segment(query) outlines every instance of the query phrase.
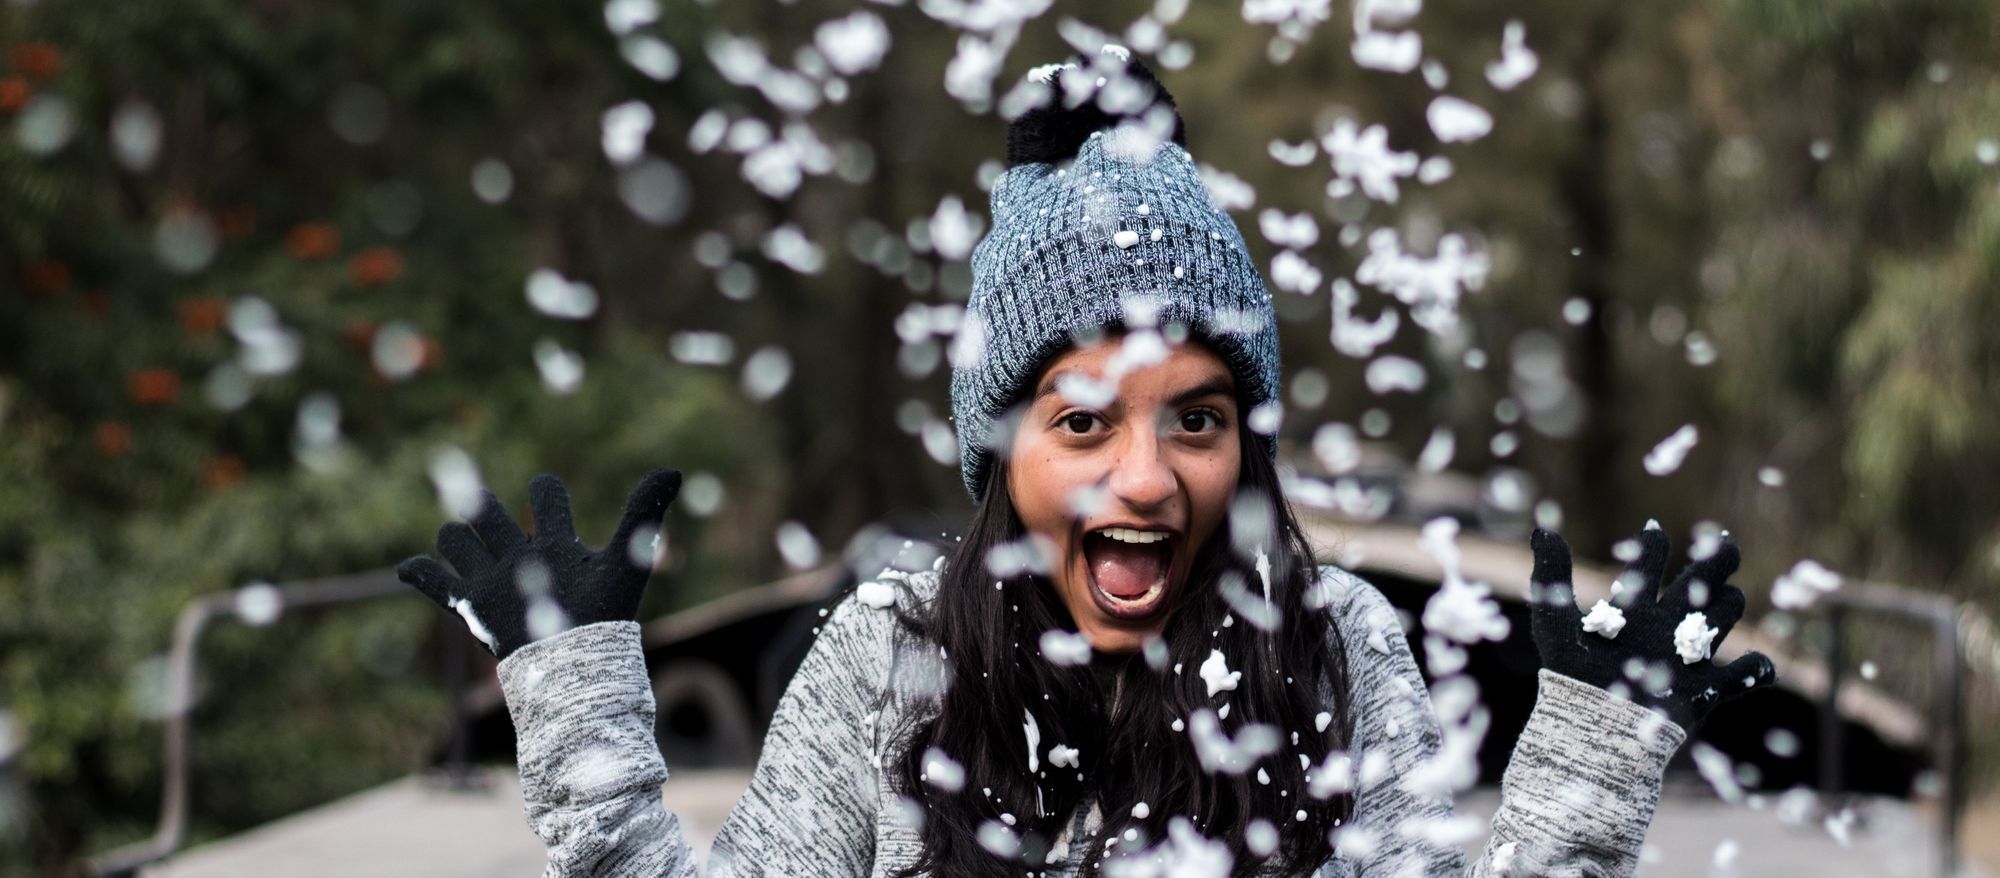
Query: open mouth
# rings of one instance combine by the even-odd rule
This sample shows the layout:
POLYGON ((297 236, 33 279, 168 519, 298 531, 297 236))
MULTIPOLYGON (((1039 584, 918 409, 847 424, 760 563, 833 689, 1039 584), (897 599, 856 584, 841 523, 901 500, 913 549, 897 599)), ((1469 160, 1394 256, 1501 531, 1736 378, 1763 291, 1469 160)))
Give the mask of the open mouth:
POLYGON ((1164 609, 1167 582, 1172 569, 1175 540, 1169 533, 1113 527, 1095 530, 1084 535, 1082 546, 1092 598, 1102 611, 1115 618, 1134 621, 1147 619, 1164 609))

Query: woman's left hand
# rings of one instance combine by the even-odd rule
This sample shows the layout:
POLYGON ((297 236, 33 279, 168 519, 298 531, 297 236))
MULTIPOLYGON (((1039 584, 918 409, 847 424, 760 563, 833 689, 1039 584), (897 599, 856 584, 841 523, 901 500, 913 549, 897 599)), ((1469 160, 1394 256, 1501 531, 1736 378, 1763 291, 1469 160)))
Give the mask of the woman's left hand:
POLYGON ((1612 600, 1598 602, 1587 619, 1575 603, 1570 548, 1558 534, 1537 528, 1530 539, 1535 561, 1530 587, 1532 635, 1546 669, 1600 687, 1657 711, 1689 731, 1720 702, 1776 682, 1775 668, 1766 656, 1753 650, 1722 666, 1711 658, 1745 611, 1744 592, 1726 582, 1739 566, 1740 554, 1735 538, 1725 531, 1714 554, 1688 564, 1664 591, 1659 588, 1671 547, 1663 529, 1651 522, 1637 537, 1641 552, 1619 577, 1612 600))

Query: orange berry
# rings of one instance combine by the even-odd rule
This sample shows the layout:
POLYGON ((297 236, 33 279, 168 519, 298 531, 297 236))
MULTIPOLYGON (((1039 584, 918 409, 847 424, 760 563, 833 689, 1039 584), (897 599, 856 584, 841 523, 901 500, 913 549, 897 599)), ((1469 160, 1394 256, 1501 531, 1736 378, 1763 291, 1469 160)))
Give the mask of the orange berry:
POLYGON ((219 454, 209 459, 204 465, 199 480, 204 487, 211 490, 221 490, 242 481, 246 473, 246 467, 241 458, 232 454, 219 454))
POLYGON ((128 379, 128 394, 133 402, 143 405, 158 405, 172 402, 180 395, 181 383, 178 374, 167 368, 147 368, 134 371, 128 379))
POLYGON ((350 276, 356 284, 364 286, 376 286, 388 283, 400 277, 404 269, 404 259, 394 248, 379 246, 360 251, 351 258, 348 265, 350 276))
POLYGON ((28 42, 9 47, 8 54, 10 65, 19 72, 29 77, 46 81, 59 73, 63 62, 61 50, 54 45, 44 42, 28 42))
POLYGON ((296 259, 306 261, 323 258, 332 254, 338 249, 340 241, 339 230, 329 223, 307 223, 292 227, 286 238, 286 248, 296 259))
POLYGON ((17 111, 24 107, 33 93, 33 89, 25 79, 18 77, 0 77, 0 111, 9 112, 17 111))
POLYGON ((129 427, 119 421, 106 421, 98 424, 93 431, 93 441, 96 449, 100 455, 111 458, 120 457, 128 453, 131 447, 131 433, 129 427))

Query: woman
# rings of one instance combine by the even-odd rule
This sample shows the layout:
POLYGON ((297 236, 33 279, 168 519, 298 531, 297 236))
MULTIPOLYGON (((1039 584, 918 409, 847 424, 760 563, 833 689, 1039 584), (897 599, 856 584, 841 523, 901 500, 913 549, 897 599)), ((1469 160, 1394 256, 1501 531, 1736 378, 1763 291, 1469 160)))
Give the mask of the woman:
MULTIPOLYGON (((1415 782, 1440 754, 1440 727, 1392 609, 1375 589, 1339 568, 1317 566, 1277 482, 1274 440, 1251 429, 1251 411, 1275 398, 1279 373, 1271 301, 1231 218, 1208 200, 1169 97, 1144 67, 1114 49, 1037 72, 1056 97, 1009 127, 1009 169, 993 186, 994 227, 974 251, 974 289, 953 355, 952 399, 975 517, 952 551, 925 572, 887 571, 834 608, 777 709, 750 786, 716 839, 709 870, 717 875, 1458 875, 1467 873, 1447 786, 1415 782)), ((527 816, 550 850, 549 875, 697 875, 695 858, 658 794, 667 773, 653 739, 654 708, 633 619, 651 567, 630 543, 673 502, 680 475, 661 469, 641 480, 608 547, 592 553, 575 536, 562 483, 544 474, 530 486, 536 535, 525 536, 491 494, 470 522, 443 525, 437 543, 463 580, 426 557, 407 560, 398 573, 469 624, 495 654, 518 739, 527 816)), ((1594 875, 1632 873, 1667 760, 1716 701, 1773 682, 1769 662, 1753 652, 1724 668, 1708 658, 1742 612, 1733 539, 1661 590, 1668 541, 1656 525, 1642 532, 1624 628, 1583 625, 1571 593, 1567 546, 1555 534, 1536 532, 1534 635, 1545 662, 1536 710, 1512 755, 1490 841, 1471 874, 1594 875)))

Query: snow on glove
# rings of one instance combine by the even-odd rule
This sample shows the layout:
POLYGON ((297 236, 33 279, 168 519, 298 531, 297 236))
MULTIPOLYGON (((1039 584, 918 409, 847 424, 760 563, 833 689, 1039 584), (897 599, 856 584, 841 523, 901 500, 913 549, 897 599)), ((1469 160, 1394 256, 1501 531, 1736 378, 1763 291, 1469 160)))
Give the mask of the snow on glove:
POLYGON ((1537 528, 1532 534, 1531 623, 1533 639, 1546 669, 1596 686, 1660 712, 1687 731, 1695 727, 1719 702, 1776 682, 1775 668, 1766 656, 1751 650, 1725 666, 1710 659, 1743 614, 1746 602, 1741 590, 1726 583, 1741 563, 1736 539, 1725 531, 1714 555, 1689 563, 1663 592, 1659 587, 1670 552, 1668 536, 1652 521, 1638 536, 1640 554, 1619 577, 1623 591, 1583 616, 1574 599, 1570 548, 1558 534, 1537 528))
POLYGON ((437 548, 457 572, 457 577, 429 556, 412 556, 397 567, 397 576, 446 609, 462 615, 470 632, 501 660, 525 644, 574 627, 598 622, 635 620, 643 591, 651 572, 658 536, 649 537, 646 545, 632 546, 634 536, 644 529, 657 536, 665 511, 677 496, 683 479, 677 470, 657 469, 644 476, 632 491, 613 536, 602 550, 591 551, 575 533, 567 489, 556 476, 541 473, 530 482, 530 498, 535 534, 527 537, 491 491, 482 491, 481 505, 469 522, 448 521, 437 531, 437 548))

